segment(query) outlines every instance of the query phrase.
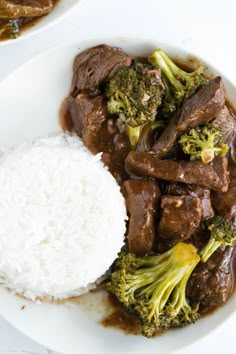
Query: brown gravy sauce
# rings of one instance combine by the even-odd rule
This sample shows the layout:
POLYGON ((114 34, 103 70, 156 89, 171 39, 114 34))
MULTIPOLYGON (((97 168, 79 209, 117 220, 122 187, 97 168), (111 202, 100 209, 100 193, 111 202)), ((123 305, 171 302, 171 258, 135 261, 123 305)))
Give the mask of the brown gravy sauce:
POLYGON ((99 321, 100 324, 105 327, 110 327, 118 329, 122 331, 127 334, 137 335, 141 334, 140 333, 138 322, 135 318, 125 313, 115 296, 109 292, 107 300, 107 303, 110 308, 108 315, 107 315, 99 321))

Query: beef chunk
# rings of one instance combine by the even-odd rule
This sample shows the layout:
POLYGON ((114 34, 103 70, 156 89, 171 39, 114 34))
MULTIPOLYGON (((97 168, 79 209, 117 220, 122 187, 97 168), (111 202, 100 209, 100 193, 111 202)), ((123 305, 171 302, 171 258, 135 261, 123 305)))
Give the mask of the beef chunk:
POLYGON ((216 192, 212 194, 212 204, 215 211, 220 215, 226 218, 232 222, 235 226, 236 228, 236 165, 234 164, 230 164, 229 166, 230 180, 228 191, 224 193, 216 193, 216 192))
POLYGON ((12 19, 27 18, 42 16, 50 12, 53 8, 53 1, 51 0, 30 0, 16 1, 0 0, 0 18, 3 19, 8 19, 6 20, 12 19))
POLYGON ((122 124, 118 124, 116 120, 107 118, 106 102, 103 96, 99 96, 91 97, 86 94, 80 94, 75 97, 77 98, 69 97, 69 108, 72 120, 74 125, 74 129, 82 139, 86 147, 94 154, 101 152, 103 152, 102 157, 103 162, 108 166, 109 170, 120 185, 127 176, 124 167, 124 160, 130 149, 129 141, 122 124))
POLYGON ((128 175, 125 169, 124 162, 126 157, 130 150, 130 142, 126 133, 126 129, 125 124, 121 123, 121 122, 110 119, 110 124, 108 124, 108 130, 111 135, 117 128, 117 132, 114 136, 112 140, 112 147, 109 147, 109 149, 104 148, 103 151, 102 158, 103 162, 107 165, 109 170, 120 186, 124 180, 128 178, 128 175))
POLYGON ((172 245, 185 240, 189 239, 194 232, 199 226, 201 221, 202 213, 201 201, 198 197, 189 195, 176 196, 170 195, 166 195, 162 197, 161 203, 162 213, 160 221, 158 227, 158 236, 164 239, 168 239, 172 241, 172 245))
POLYGON ((154 220, 156 211, 161 194, 158 186, 156 182, 152 180, 126 180, 123 185, 123 192, 126 202, 127 210, 130 217, 129 220, 128 235, 127 235, 129 251, 137 255, 142 256, 151 252, 155 236, 155 225, 154 220))
MULTIPOLYGON (((128 177, 124 167, 124 160, 128 152, 128 150, 127 152, 128 146, 124 146, 119 152, 115 151, 111 152, 104 152, 102 155, 102 160, 107 167, 108 167, 109 171, 113 176, 116 180, 119 185, 123 185, 122 184, 128 177)), ((122 135, 121 137, 120 135, 120 139, 123 139, 122 135)), ((125 142, 125 137, 124 140, 125 142)))
POLYGON ((225 93, 221 78, 217 76, 214 80, 210 80, 206 85, 202 86, 196 94, 195 94, 184 103, 181 109, 174 114, 165 130, 159 138, 153 145, 152 149, 160 158, 165 156, 172 148, 178 137, 192 128, 205 123, 217 116, 224 105, 225 101, 225 93))
POLYGON ((235 255, 235 247, 227 247, 225 250, 219 249, 212 255, 206 263, 199 263, 193 272, 189 280, 187 287, 187 295, 190 300, 195 303, 199 303, 201 312, 207 311, 223 304, 228 300, 232 292, 234 284, 234 275, 233 266, 235 255))
POLYGON ((224 106, 213 121, 210 122, 209 125, 222 131, 222 141, 227 144, 230 144, 234 135, 236 131, 236 120, 231 114, 227 106, 224 106))
POLYGON ((223 192, 227 191, 229 181, 227 167, 228 163, 227 158, 221 157, 216 157, 210 164, 205 164, 200 161, 183 161, 161 160, 153 154, 147 152, 140 153, 132 151, 128 155, 125 162, 128 171, 138 176, 149 176, 175 182, 182 182, 190 184, 196 184, 219 192, 223 192))
POLYGON ((210 194, 210 190, 206 188, 205 188, 195 185, 178 184, 174 183, 175 184, 170 184, 168 187, 168 194, 177 195, 191 195, 200 198, 201 202, 202 212, 203 210, 202 219, 206 220, 214 216, 214 211, 211 204, 210 194))
MULTIPOLYGON (((229 144, 230 148, 229 161, 229 175, 230 181, 228 189, 225 193, 215 193, 217 192, 212 193, 212 203, 213 207, 217 213, 229 220, 233 223, 236 228, 236 133, 233 129, 233 135, 229 144)), ((230 132, 226 136, 230 136, 230 132)), ((229 126, 232 127, 229 122, 229 126)), ((234 128, 235 130, 235 125, 234 128)))
POLYGON ((84 92, 92 94, 97 94, 100 90, 100 86, 106 82, 110 78, 121 68, 129 66, 131 63, 132 58, 121 50, 120 48, 111 47, 106 45, 97 45, 99 46, 92 47, 86 50, 80 54, 75 58, 73 69, 73 75, 71 91, 73 94, 76 93, 76 95, 80 92, 84 92))
POLYGON ((80 94, 75 98, 71 97, 69 101, 70 103, 69 107, 71 115, 72 120, 74 124, 74 128, 77 133, 82 139, 85 145, 91 152, 96 153, 103 151, 106 145, 106 149, 111 142, 114 135, 118 131, 116 127, 113 129, 112 134, 108 134, 108 122, 106 121, 107 111, 106 106, 106 102, 103 96, 97 96, 92 98, 85 94, 80 94))
POLYGON ((232 164, 236 165, 236 131, 235 131, 233 136, 229 145, 230 147, 230 153, 229 155, 231 164, 232 164))

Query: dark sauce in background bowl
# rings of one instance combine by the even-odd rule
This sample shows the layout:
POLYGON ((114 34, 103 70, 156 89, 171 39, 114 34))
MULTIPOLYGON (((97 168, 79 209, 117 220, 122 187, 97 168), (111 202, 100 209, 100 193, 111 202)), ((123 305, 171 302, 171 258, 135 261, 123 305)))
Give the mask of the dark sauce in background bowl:
MULTIPOLYGON (((20 36, 22 33, 30 29, 36 25, 37 25, 40 20, 44 17, 49 15, 51 12, 45 15, 38 17, 25 17, 14 20, 10 20, 12 21, 12 25, 14 29, 13 32, 9 31, 4 31, 2 34, 1 31, 2 26, 3 26, 9 22, 9 20, 3 19, 1 19, 1 11, 0 13, 0 41, 4 41, 12 39, 13 40, 20 36)), ((55 7, 60 0, 53 0, 53 11, 55 7)), ((14 3, 21 3, 21 1, 16 0, 10 2, 14 3)))

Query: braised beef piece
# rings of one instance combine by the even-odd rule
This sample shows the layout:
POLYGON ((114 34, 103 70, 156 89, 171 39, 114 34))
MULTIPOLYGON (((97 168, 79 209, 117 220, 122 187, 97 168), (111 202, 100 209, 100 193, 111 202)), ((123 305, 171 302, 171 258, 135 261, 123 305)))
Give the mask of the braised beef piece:
POLYGON ((195 184, 220 192, 227 192, 229 180, 227 168, 228 164, 227 158, 221 157, 216 157, 213 161, 208 164, 205 164, 200 161, 183 161, 161 160, 151 153, 147 152, 140 153, 131 151, 126 158, 125 164, 127 171, 139 176, 148 176, 174 182, 183 182, 189 184, 195 184))
POLYGON ((107 148, 104 145, 102 157, 102 160, 108 168, 111 173, 120 186, 124 180, 128 178, 128 175, 125 169, 124 162, 126 157, 130 150, 130 142, 126 133, 125 124, 113 119, 109 119, 107 122, 107 130, 111 136, 112 135, 115 134, 112 140, 112 147, 107 148), (114 134, 115 130, 116 129, 118 131, 114 134))
POLYGON ((125 158, 128 152, 129 148, 128 142, 126 142, 126 137, 118 134, 119 138, 119 139, 124 141, 124 145, 122 149, 118 151, 114 151, 110 153, 105 151, 102 155, 102 160, 107 167, 110 172, 116 180, 119 185, 123 185, 121 184, 129 177, 125 170, 124 163, 125 158))
POLYGON ((87 94, 78 94, 75 98, 71 97, 69 99, 69 108, 72 120, 74 125, 74 129, 82 139, 86 147, 94 154, 101 152, 103 152, 102 157, 103 162, 107 165, 110 171, 120 185, 127 176, 124 167, 124 160, 130 149, 129 141, 122 124, 114 119, 107 119, 107 107, 105 98, 102 96, 91 97, 87 94))
POLYGON ((99 46, 92 47, 84 51, 78 55, 75 59, 73 67, 73 75, 71 91, 74 96, 81 92, 89 93, 96 96, 100 91, 100 86, 106 82, 110 78, 120 69, 124 67, 130 66, 132 59, 129 55, 123 52, 122 49, 105 45, 97 45, 99 46))
POLYGON ((10 0, 12 1, 4 0, 0 0, 0 18, 9 20, 10 19, 16 19, 29 17, 31 17, 29 18, 42 16, 48 13, 52 10, 53 6, 53 1, 51 0, 24 0, 18 1, 10 0))
POLYGON ((220 215, 226 218, 232 222, 235 226, 236 228, 236 165, 232 163, 229 165, 230 181, 228 191, 224 193, 218 193, 216 192, 212 193, 212 204, 215 211, 220 215))
POLYGON ((155 216, 161 194, 158 186, 156 182, 152 180, 128 180, 124 182, 122 190, 126 201, 127 210, 129 215, 129 222, 127 238, 129 251, 139 256, 142 256, 149 253, 153 250, 153 246, 155 235, 155 216))
POLYGON ((230 150, 228 159, 229 161, 229 175, 230 181, 228 189, 225 193, 218 193, 216 192, 212 193, 212 204, 216 212, 227 219, 232 221, 236 228, 236 197, 235 199, 236 193, 236 135, 235 131, 229 142, 230 150))
POLYGON ((221 78, 217 76, 215 79, 211 80, 200 88, 198 92, 188 99, 179 110, 174 115, 165 129, 162 134, 154 144, 152 148, 159 158, 165 157, 168 152, 172 149, 178 137, 186 132, 190 129, 202 124, 206 123, 218 115, 225 103, 225 93, 221 78))
POLYGON ((185 240, 189 239, 195 230, 199 227, 201 220, 202 216, 202 212, 201 201, 198 197, 189 195, 174 196, 172 195, 164 195, 161 200, 161 209, 162 207, 161 218, 158 227, 158 236, 164 239, 172 240, 172 245, 185 240))
POLYGON ((210 195, 211 193, 209 189, 201 187, 197 185, 193 185, 181 184, 173 183, 168 186, 168 194, 175 195, 189 195, 197 197, 199 197, 201 201, 201 205, 203 213, 202 214, 202 220, 206 220, 214 216, 214 211, 211 204, 211 200, 210 195))
POLYGON ((194 270, 188 282, 187 289, 187 296, 191 302, 200 304, 200 312, 208 311, 225 303, 232 293, 234 286, 234 273, 233 268, 235 256, 235 247, 228 247, 224 249, 218 249, 209 259, 206 263, 200 262, 194 270))
POLYGON ((229 157, 230 163, 230 164, 235 165, 236 165, 236 130, 233 136, 229 145, 230 149, 229 157))
POLYGON ((107 134, 107 126, 108 122, 106 121, 107 115, 107 107, 105 99, 103 96, 97 96, 92 98, 85 94, 80 94, 74 98, 70 97, 69 102, 69 108, 76 133, 81 137, 85 145, 91 152, 96 153, 103 151, 103 147, 108 145, 112 143, 112 138, 117 132, 117 127, 115 127, 111 134, 107 134))
POLYGON ((209 125, 220 130, 222 133, 222 141, 227 144, 230 144, 234 135, 236 132, 236 120, 231 114, 227 106, 224 106, 213 121, 210 122, 209 125))
POLYGON ((228 106, 224 106, 224 108, 223 108, 215 119, 208 124, 213 127, 217 128, 222 131, 223 135, 223 142, 229 145, 230 149, 229 157, 230 159, 230 163, 235 164, 236 164, 236 118, 230 111, 227 107, 228 106))

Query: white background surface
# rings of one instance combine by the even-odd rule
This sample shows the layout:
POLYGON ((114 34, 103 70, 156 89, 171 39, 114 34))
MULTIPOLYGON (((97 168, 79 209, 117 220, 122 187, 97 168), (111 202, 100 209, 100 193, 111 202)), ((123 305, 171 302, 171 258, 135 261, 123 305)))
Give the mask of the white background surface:
MULTIPOLYGON (((236 83, 236 2, 232 0, 196 0, 161 0, 85 0, 82 4, 77 6, 68 16, 51 28, 21 42, 0 46, 0 80, 22 63, 45 50, 58 45, 90 38, 116 36, 120 38, 131 37, 156 38, 160 41, 168 42, 177 46, 179 45, 191 52, 197 52, 199 56, 203 55, 206 59, 220 68, 222 72, 236 83)), ((219 354, 227 351, 227 354, 236 354, 236 347, 234 339, 236 331, 236 314, 231 319, 199 343, 180 351, 183 354, 206 354, 210 353, 219 354)), ((0 319, 0 353, 5 354, 15 353, 20 354, 45 354, 54 353, 25 337, 9 325, 4 319, 0 319)))

